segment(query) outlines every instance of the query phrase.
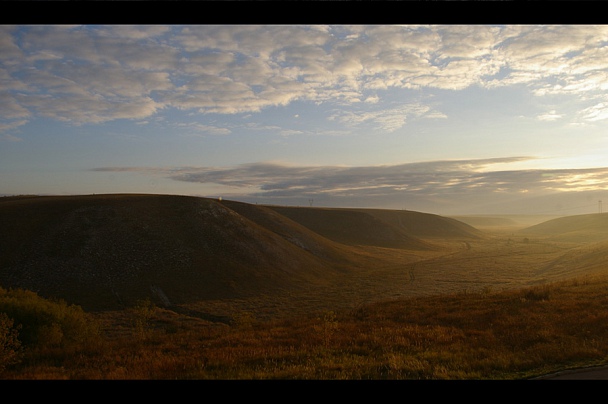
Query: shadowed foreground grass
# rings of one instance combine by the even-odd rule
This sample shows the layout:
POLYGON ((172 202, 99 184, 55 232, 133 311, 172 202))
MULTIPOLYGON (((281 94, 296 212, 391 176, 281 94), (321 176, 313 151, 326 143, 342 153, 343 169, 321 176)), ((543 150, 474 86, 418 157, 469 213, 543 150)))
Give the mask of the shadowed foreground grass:
MULTIPOLYGON (((152 380, 169 379, 259 379, 362 380, 370 379, 481 380, 525 379, 564 369, 608 363, 608 277, 586 277, 513 291, 462 293, 439 296, 410 298, 377 303, 346 311, 327 311, 294 318, 260 322, 250 313, 240 313, 235 324, 218 326, 207 323, 188 323, 176 316, 168 317, 166 311, 145 302, 123 313, 123 333, 116 333, 116 326, 104 325, 94 337, 89 331, 79 343, 63 344, 55 331, 54 343, 31 343, 22 345, 19 363, 8 365, 0 375, 3 380, 79 379, 111 380, 140 379, 152 380)), ((92 315, 89 321, 98 322, 92 315)))

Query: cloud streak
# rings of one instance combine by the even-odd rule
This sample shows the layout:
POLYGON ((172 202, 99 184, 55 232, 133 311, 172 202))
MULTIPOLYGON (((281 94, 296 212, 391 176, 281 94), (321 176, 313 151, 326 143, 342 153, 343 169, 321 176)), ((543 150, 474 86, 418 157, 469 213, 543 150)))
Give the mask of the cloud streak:
POLYGON ((345 201, 365 206, 397 207, 408 201, 420 209, 439 201, 472 205, 481 201, 485 204, 515 197, 526 197, 546 195, 561 192, 601 191, 608 180, 608 168, 576 169, 493 170, 493 167, 531 160, 531 156, 472 160, 438 161, 393 165, 360 167, 320 166, 312 167, 265 163, 246 164, 232 167, 135 168, 131 167, 114 167, 96 168, 95 171, 118 172, 140 172, 152 175, 161 175, 176 181, 224 186, 227 196, 246 201, 263 200, 270 203, 301 203, 311 198, 344 206, 345 201))

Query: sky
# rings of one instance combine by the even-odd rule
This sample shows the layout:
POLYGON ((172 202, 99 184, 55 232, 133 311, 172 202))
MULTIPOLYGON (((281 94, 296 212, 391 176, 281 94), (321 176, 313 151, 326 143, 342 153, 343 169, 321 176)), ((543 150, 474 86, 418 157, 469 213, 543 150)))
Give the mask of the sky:
POLYGON ((396 25, 289 25, 184 25, 0 25, 0 195, 63 195, 115 193, 177 194, 237 200, 249 203, 323 207, 362 207, 412 210, 440 214, 538 214, 565 215, 603 212, 601 198, 608 204, 608 25, 486 25, 482 24, 396 25))

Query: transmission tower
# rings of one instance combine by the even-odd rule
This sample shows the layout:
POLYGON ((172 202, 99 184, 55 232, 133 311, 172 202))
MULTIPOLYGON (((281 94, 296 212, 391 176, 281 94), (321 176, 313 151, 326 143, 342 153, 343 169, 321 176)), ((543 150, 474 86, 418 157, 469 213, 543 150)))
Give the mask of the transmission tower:
POLYGON ((602 213, 602 202, 600 199, 598 202, 598 209, 599 213, 602 213))

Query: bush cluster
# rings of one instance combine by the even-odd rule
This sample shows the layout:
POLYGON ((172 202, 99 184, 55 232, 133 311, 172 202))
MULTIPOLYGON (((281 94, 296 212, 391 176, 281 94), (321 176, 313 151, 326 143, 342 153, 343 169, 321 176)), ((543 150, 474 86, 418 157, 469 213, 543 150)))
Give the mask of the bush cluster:
POLYGON ((72 348, 99 341, 100 337, 100 326, 79 306, 69 305, 63 300, 46 299, 29 290, 17 289, 6 290, 0 287, 0 372, 8 366, 19 362, 24 349, 34 350, 48 348, 72 348))

